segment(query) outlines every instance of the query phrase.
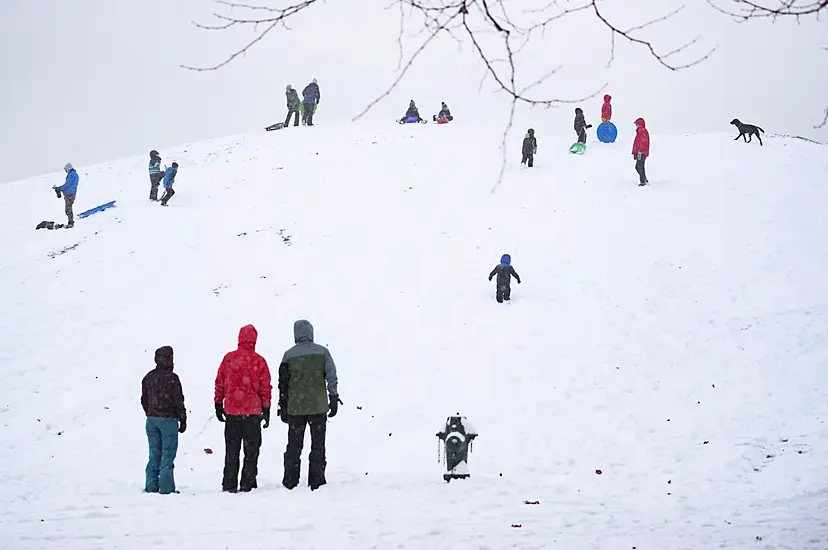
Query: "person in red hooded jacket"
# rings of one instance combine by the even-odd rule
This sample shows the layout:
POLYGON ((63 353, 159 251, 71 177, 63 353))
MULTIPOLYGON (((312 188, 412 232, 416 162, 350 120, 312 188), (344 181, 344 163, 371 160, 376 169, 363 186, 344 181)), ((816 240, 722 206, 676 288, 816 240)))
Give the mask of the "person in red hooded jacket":
POLYGON ((246 325, 240 329, 237 350, 227 353, 220 364, 215 382, 215 410, 218 420, 225 423, 225 461, 222 490, 226 492, 249 491, 257 487, 257 466, 262 437, 262 419, 265 428, 269 427, 272 388, 270 371, 266 360, 254 351, 258 334, 253 325, 246 325), (244 462, 239 482, 240 449, 243 445, 244 451, 244 462))
POLYGON ((604 102, 602 106, 601 115, 601 122, 607 122, 611 120, 612 114, 611 95, 604 95, 604 102))
POLYGON ((645 170, 645 163, 650 151, 650 140, 648 131, 646 128, 645 119, 639 118, 635 121, 636 129, 636 134, 632 149, 632 154, 636 161, 635 168, 639 175, 640 181, 639 185, 644 187, 648 182, 645 170))

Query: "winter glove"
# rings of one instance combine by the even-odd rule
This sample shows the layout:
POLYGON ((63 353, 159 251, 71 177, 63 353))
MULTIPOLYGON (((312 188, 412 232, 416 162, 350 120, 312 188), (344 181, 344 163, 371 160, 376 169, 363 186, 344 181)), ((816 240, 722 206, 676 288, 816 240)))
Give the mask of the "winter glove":
POLYGON ((338 409, 338 405, 342 403, 342 402, 338 395, 334 394, 330 394, 329 397, 330 404, 329 405, 330 412, 328 416, 332 418, 337 415, 338 409))
POLYGON ((215 405, 215 410, 216 416, 220 423, 221 422, 225 422, 225 412, 222 404, 218 403, 216 404, 215 405))
POLYGON ((263 427, 265 429, 269 427, 270 422, 271 412, 270 407, 263 407, 262 415, 264 420, 264 424, 263 427))
POLYGON ((283 409, 277 409, 277 414, 280 418, 283 423, 288 424, 288 417, 287 412, 283 409))
POLYGON ((179 421, 179 425, 178 432, 182 434, 186 432, 187 424, 186 419, 180 419, 179 421))
POLYGON ((536 154, 537 152, 537 147, 533 147, 533 154, 536 154))
POLYGON ((54 186, 53 189, 59 199, 62 198, 61 192, 59 188, 56 186, 54 186))
POLYGON ((591 124, 587 124, 586 127, 586 129, 589 129, 593 127, 591 124))

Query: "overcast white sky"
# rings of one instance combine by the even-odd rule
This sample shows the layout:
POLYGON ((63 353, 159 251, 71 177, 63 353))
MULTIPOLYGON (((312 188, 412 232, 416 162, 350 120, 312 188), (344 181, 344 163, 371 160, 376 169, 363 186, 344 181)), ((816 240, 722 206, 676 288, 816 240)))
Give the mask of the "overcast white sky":
MULTIPOLYGON (((385 9, 390 0, 329 0, 295 19, 290 31, 279 30, 244 57, 216 73, 197 73, 180 69, 180 64, 207 64, 221 59, 250 36, 252 28, 233 33, 211 33, 193 28, 192 19, 209 21, 211 11, 223 9, 209 0, 1 0, 0 5, 0 124, 0 182, 61 170, 67 160, 81 166, 214 137, 261 130, 265 125, 284 118, 284 87, 288 82, 299 88, 315 77, 319 80, 323 97, 318 116, 319 124, 347 122, 392 80, 397 60, 396 38, 399 12, 385 9)), ((667 50, 700 33, 702 42, 686 56, 702 55, 707 47, 719 46, 714 57, 692 69, 675 74, 660 67, 642 49, 619 43, 614 64, 607 70, 609 35, 587 15, 575 16, 554 28, 544 40, 539 37, 519 61, 528 78, 563 63, 563 70, 534 93, 564 98, 582 97, 608 81, 620 124, 644 115, 653 132, 729 132, 732 117, 759 124, 772 133, 799 133, 828 140, 828 132, 813 129, 828 101, 828 50, 828 21, 735 24, 697 0, 685 12, 646 35, 667 50)), ((429 51, 399 88, 364 119, 388 124, 401 115, 412 97, 426 114, 437 110, 444 99, 459 119, 475 117, 505 122, 508 99, 479 86, 482 68, 469 47, 459 48, 450 40, 442 40, 429 51)), ((606 0, 605 5, 624 27, 668 11, 674 0, 606 0)), ((535 126, 541 135, 571 132, 571 106, 518 113, 519 122, 535 126)), ((583 104, 588 118, 598 118, 600 99, 583 104)), ((282 0, 259 0, 274 6, 282 0)))

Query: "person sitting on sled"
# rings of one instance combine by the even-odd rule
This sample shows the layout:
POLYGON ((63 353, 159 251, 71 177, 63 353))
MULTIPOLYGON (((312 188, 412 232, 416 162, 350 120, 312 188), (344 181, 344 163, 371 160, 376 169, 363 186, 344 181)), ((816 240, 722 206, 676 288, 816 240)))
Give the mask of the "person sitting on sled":
POLYGON ((420 117, 418 109, 415 104, 414 100, 411 100, 405 116, 400 122, 421 122, 424 120, 420 117))
POLYGON ((511 265, 511 258, 509 254, 504 254, 501 258, 501 262, 492 271, 489 276, 489 282, 496 274, 496 299, 499 304, 510 300, 511 289, 510 287, 511 277, 515 277, 519 285, 522 282, 519 276, 511 265))
POLYGON ((437 121, 440 119, 444 119, 452 122, 453 118, 448 107, 445 102, 441 102, 441 109, 438 114, 433 116, 433 121, 437 121))

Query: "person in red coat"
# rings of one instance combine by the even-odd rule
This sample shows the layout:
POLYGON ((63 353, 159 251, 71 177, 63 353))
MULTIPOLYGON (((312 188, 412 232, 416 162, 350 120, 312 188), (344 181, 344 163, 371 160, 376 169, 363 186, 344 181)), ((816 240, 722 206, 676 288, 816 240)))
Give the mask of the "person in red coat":
POLYGON ((270 371, 266 360, 254 351, 258 333, 253 325, 246 325, 239 330, 238 349, 225 355, 220 365, 215 382, 215 410, 218 420, 225 423, 225 462, 222 486, 222 491, 234 493, 238 490, 247 492, 257 487, 257 466, 262 437, 262 419, 265 428, 269 427, 272 389, 270 371), (240 449, 243 445, 244 451, 244 462, 239 482, 240 449))
POLYGON ((635 121, 636 129, 636 134, 632 149, 632 154, 636 161, 635 168, 639 175, 640 181, 639 185, 644 187, 648 182, 645 170, 645 161, 649 155, 650 147, 650 140, 648 131, 646 128, 645 119, 639 118, 635 121))
POLYGON ((612 114, 611 95, 604 95, 604 102, 602 106, 601 115, 601 122, 607 122, 611 120, 612 114))

